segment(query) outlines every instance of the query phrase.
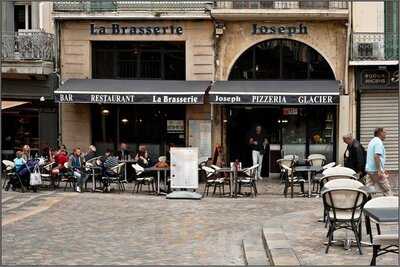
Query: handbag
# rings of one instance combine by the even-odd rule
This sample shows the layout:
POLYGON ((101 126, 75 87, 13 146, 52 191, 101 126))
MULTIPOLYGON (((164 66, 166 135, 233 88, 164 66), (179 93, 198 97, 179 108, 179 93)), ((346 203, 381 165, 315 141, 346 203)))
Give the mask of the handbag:
POLYGON ((41 175, 39 171, 39 170, 38 166, 36 166, 33 171, 33 172, 30 173, 30 185, 33 186, 40 185, 42 184, 41 175))

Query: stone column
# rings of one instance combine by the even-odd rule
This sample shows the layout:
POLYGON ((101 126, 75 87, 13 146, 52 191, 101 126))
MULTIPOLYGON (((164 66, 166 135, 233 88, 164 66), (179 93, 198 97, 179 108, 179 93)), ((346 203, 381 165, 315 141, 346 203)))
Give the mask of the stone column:
POLYGON ((39 9, 39 2, 35 1, 32 1, 31 6, 31 17, 32 29, 39 29, 40 18, 39 9))
POLYGON ((338 113, 338 128, 336 141, 337 143, 337 149, 336 161, 337 163, 342 165, 343 167, 343 156, 346 149, 346 146, 342 140, 342 136, 352 131, 351 119, 351 100, 349 95, 341 95, 340 97, 340 101, 338 113))
POLYGON ((2 22, 2 29, 1 27, 2 32, 14 32, 14 3, 12 2, 6 1, 2 1, 1 6, 2 15, 2 19, 1 24, 2 22))

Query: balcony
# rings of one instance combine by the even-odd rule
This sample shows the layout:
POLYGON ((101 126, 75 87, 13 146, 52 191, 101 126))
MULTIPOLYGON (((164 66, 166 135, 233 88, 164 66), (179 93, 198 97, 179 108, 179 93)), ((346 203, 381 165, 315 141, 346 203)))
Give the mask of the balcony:
POLYGON ((267 0, 216 0, 214 7, 211 12, 213 16, 218 19, 231 20, 264 19, 268 18, 269 20, 273 19, 298 20, 347 20, 348 16, 348 1, 346 0, 335 1, 331 0, 305 0, 291 1, 285 0, 281 1, 267 0))
POLYGON ((47 75, 53 72, 53 63, 55 52, 55 38, 53 34, 35 30, 28 30, 24 31, 20 31, 16 33, 3 33, 1 42, 2 52, 2 74, 28 74, 47 75))
POLYGON ((395 33, 353 33, 351 37, 351 56, 350 65, 369 65, 392 64, 398 64, 399 54, 399 34, 395 33))
POLYGON ((179 18, 190 17, 210 18, 208 11, 214 6, 214 1, 177 0, 173 1, 169 0, 153 1, 155 0, 127 1, 106 0, 100 1, 79 0, 65 1, 60 0, 53 3, 53 9, 55 17, 59 19, 68 18, 88 18, 105 17, 109 16, 113 17, 117 16, 122 19, 126 17, 129 18, 145 18, 154 17, 163 18, 174 17, 179 18))

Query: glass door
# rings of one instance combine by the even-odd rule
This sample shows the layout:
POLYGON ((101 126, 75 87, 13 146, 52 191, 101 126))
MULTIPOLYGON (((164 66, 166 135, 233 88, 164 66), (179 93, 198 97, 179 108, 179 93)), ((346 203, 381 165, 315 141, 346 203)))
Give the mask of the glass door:
POLYGON ((289 155, 297 155, 300 159, 304 159, 306 155, 306 140, 307 142, 306 133, 306 121, 303 108, 291 107, 281 109, 281 114, 280 118, 278 122, 281 124, 282 136, 282 156, 289 155))

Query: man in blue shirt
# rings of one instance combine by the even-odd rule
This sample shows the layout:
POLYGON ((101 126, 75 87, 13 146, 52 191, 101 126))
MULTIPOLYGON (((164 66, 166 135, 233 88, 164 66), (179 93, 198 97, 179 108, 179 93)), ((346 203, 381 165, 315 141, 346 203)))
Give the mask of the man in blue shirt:
POLYGON ((376 128, 374 132, 374 138, 369 142, 368 146, 366 162, 366 170, 368 174, 368 185, 375 185, 379 187, 378 190, 380 189, 384 195, 392 195, 391 187, 388 179, 388 175, 385 170, 385 149, 383 143, 386 137, 386 131, 382 128, 376 128))

